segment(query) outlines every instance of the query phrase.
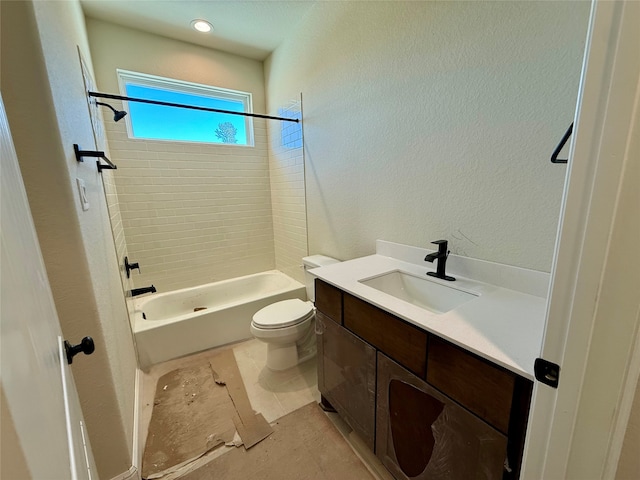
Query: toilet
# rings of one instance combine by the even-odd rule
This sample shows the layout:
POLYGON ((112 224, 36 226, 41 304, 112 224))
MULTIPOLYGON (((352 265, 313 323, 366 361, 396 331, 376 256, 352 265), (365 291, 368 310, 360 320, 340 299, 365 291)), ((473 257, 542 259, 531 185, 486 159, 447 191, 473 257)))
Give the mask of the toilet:
POLYGON ((314 255, 302 258, 305 271, 305 279, 308 301, 303 301, 297 298, 276 302, 261 309, 254 314, 250 327, 250 331, 255 338, 267 344, 267 367, 272 370, 280 371, 291 368, 313 357, 316 353, 314 292, 314 276, 307 270, 340 262, 338 260, 321 255, 314 255))

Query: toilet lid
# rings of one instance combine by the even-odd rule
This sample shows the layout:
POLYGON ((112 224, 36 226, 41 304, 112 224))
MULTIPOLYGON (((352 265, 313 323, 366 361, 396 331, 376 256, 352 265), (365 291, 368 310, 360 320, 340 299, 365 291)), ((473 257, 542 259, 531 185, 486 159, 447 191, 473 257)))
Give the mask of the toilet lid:
POLYGON ((253 317, 253 321, 256 326, 261 328, 270 329, 281 328, 291 326, 302 322, 310 317, 313 313, 313 305, 309 302, 305 302, 299 299, 291 299, 274 303, 258 311, 253 317))

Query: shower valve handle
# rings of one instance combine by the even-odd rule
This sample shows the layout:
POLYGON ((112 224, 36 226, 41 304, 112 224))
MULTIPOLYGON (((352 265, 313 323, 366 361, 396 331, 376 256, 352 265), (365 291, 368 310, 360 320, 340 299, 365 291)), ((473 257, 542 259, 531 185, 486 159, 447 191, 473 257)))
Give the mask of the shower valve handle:
POLYGON ((139 263, 129 263, 128 258, 129 257, 125 256, 124 262, 127 278, 130 278, 130 274, 131 270, 136 269, 138 270, 138 273, 141 273, 140 266, 139 268, 139 263))

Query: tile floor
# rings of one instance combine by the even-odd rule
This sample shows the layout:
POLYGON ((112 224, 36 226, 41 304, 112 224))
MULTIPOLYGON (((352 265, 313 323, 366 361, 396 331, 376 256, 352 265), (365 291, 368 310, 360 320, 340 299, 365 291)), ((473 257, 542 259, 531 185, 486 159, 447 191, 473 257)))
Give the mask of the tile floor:
MULTIPOLYGON (((316 357, 284 372, 274 372, 266 368, 266 345, 254 339, 214 349, 152 366, 147 372, 142 372, 141 384, 140 441, 140 455, 142 454, 151 416, 157 380, 163 375, 174 369, 187 367, 198 363, 209 357, 214 355, 225 349, 232 349, 248 395, 254 410, 262 414, 269 423, 311 402, 319 402, 320 394, 317 388, 316 357)), ((393 479, 377 459, 364 444, 336 414, 327 414, 336 427, 376 478, 380 480, 393 479)), ((178 474, 165 477, 165 480, 176 478, 235 447, 220 447, 209 454, 185 471, 178 474)))

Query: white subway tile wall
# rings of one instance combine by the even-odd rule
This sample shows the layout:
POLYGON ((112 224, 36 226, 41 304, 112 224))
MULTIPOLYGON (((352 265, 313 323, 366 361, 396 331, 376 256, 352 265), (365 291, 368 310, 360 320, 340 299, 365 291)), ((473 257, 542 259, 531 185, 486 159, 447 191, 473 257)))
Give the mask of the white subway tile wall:
MULTIPOLYGON (((269 163, 271 186, 271 194, 276 268, 291 277, 304 283, 304 272, 301 259, 308 254, 305 190, 302 123, 284 122, 270 122, 268 126, 269 132, 269 163)), ((300 100, 294 100, 289 105, 278 108, 277 116, 302 119, 300 100)))
MULTIPOLYGON (((121 279, 124 291, 127 292, 131 289, 133 285, 130 279, 126 277, 126 273, 124 267, 124 259, 128 254, 127 246, 117 191, 114 174, 114 170, 102 170, 102 177, 105 194, 114 240, 114 244, 118 260, 121 279)), ((130 320, 133 319, 133 310, 131 302, 127 302, 130 320)), ((111 154, 109 151, 107 155, 109 159, 111 154)))
POLYGON ((160 293, 240 276, 276 268, 266 129, 265 120, 254 119, 255 147, 129 139, 124 122, 105 121, 110 152, 118 168, 114 174, 122 226, 130 261, 140 263, 141 273, 134 272, 131 277, 136 287, 155 285, 160 293))

